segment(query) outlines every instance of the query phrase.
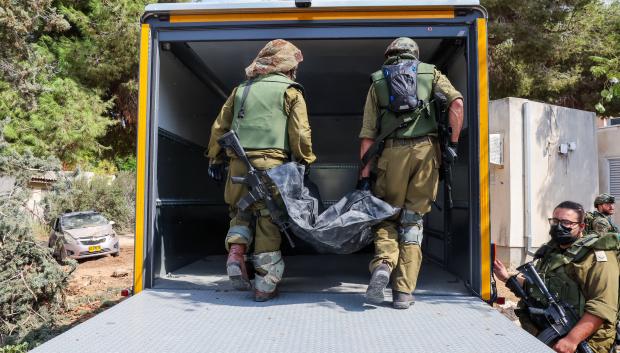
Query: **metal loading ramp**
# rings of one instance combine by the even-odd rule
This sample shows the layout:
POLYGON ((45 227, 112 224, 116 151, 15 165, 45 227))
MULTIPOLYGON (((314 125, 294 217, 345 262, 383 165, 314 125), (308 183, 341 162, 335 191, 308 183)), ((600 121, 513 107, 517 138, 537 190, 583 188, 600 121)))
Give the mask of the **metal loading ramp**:
POLYGON ((465 353, 552 352, 548 348, 478 298, 468 295, 462 284, 455 281, 453 276, 431 263, 424 263, 414 307, 408 310, 393 310, 387 301, 379 306, 365 304, 363 294, 369 274, 361 263, 369 257, 363 254, 350 257, 338 267, 333 267, 334 257, 287 257, 287 271, 280 296, 271 302, 259 303, 252 301, 250 292, 240 292, 227 289, 222 277, 223 257, 210 257, 185 267, 170 276, 170 280, 156 283, 156 288, 143 291, 31 351, 41 353, 84 353, 147 352, 152 353, 191 352, 370 352, 461 352, 465 353), (333 270, 309 273, 304 263, 311 260, 333 270), (337 282, 334 272, 343 277, 337 282))
POLYGON ((268 303, 256 303, 251 301, 248 293, 207 290, 147 290, 102 313, 32 351, 37 353, 48 352, 114 353, 137 352, 167 353, 172 352, 268 352, 387 352, 480 352, 496 353, 503 352, 548 352, 548 348, 483 302, 473 297, 419 295, 413 308, 403 311, 384 306, 364 305, 362 294, 316 293, 287 293, 268 303))

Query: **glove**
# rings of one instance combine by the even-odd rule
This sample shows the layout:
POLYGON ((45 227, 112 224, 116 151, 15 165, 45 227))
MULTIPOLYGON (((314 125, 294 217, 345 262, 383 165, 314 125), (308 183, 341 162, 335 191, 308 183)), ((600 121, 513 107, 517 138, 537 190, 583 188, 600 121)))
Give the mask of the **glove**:
POLYGON ((446 148, 446 150, 444 154, 445 162, 449 164, 450 164, 454 163, 457 159, 458 155, 458 142, 449 142, 446 148))
POLYGON ((215 164, 210 164, 208 168, 208 176, 214 180, 218 182, 222 181, 226 172, 226 168, 224 163, 219 163, 215 164))
POLYGON ((362 191, 370 191, 371 189, 371 182, 370 177, 364 177, 360 179, 359 179, 356 186, 356 189, 362 191))

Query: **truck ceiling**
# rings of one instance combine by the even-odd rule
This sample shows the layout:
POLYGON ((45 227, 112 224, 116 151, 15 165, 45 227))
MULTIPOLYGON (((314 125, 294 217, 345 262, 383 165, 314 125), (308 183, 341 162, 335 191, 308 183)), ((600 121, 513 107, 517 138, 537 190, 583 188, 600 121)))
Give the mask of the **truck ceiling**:
MULTIPOLYGON (((229 0, 225 1, 217 0, 202 0, 204 1, 189 3, 160 3, 147 5, 145 9, 146 13, 154 12, 183 11, 194 12, 192 11, 244 10, 261 9, 259 10, 296 9, 295 0, 279 0, 265 1, 257 0, 253 1, 249 0, 229 0)), ((407 7, 476 7, 480 6, 480 2, 476 0, 434 0, 416 1, 400 0, 372 1, 345 1, 313 0, 311 7, 313 10, 320 9, 344 8, 351 9, 374 8, 407 7)))

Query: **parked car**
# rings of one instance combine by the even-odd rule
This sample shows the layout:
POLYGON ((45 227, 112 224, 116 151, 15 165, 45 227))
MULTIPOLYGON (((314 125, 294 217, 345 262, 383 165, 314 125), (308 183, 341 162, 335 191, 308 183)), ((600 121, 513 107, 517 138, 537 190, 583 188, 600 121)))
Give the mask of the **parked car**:
POLYGON ((67 258, 79 259, 110 254, 117 257, 120 253, 119 241, 116 232, 112 229, 113 221, 108 221, 104 216, 97 212, 93 211, 86 211, 84 212, 73 212, 63 214, 54 221, 53 226, 49 239, 48 246, 54 249, 53 256, 59 260, 63 260, 67 258))

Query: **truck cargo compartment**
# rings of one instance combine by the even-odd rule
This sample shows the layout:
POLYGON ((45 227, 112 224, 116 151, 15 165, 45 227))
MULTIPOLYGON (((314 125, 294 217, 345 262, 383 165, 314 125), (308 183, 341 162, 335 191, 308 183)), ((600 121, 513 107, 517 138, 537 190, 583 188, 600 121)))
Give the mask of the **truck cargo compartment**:
MULTIPOLYGON (((208 256, 224 254, 224 239, 228 226, 228 209, 223 200, 224 184, 214 182, 207 177, 208 160, 204 155, 209 142, 210 128, 224 102, 235 86, 244 80, 244 69, 265 44, 265 40, 203 41, 161 41, 158 46, 157 85, 154 98, 157 126, 156 163, 156 186, 157 195, 154 240, 154 285, 173 276, 176 271, 208 256)), ((310 177, 318 186, 325 205, 333 203, 355 187, 358 171, 359 136, 365 100, 370 84, 370 74, 382 67, 384 49, 395 37, 384 38, 358 38, 290 39, 303 52, 304 60, 299 67, 297 81, 303 85, 308 107, 314 150, 319 160, 311 167, 310 177)), ((471 257, 470 246, 468 122, 466 114, 460 145, 459 161, 453 171, 453 189, 454 207, 450 212, 452 232, 446 232, 447 219, 444 204, 444 185, 440 183, 436 205, 426 217, 423 249, 426 259, 438 266, 456 274, 463 283, 469 283, 471 257)), ((464 38, 449 38, 416 38, 420 48, 421 60, 435 64, 468 100, 466 42, 464 38)), ((300 241, 296 249, 291 249, 284 238, 283 249, 286 257, 315 253, 311 247, 300 241)), ((372 252, 371 245, 365 252, 372 252)), ((344 256, 341 261, 350 261, 344 256)), ((368 267, 359 261, 362 268, 368 267)))

